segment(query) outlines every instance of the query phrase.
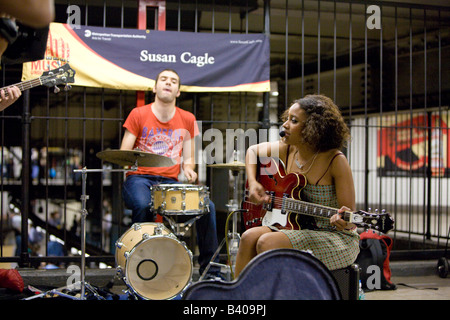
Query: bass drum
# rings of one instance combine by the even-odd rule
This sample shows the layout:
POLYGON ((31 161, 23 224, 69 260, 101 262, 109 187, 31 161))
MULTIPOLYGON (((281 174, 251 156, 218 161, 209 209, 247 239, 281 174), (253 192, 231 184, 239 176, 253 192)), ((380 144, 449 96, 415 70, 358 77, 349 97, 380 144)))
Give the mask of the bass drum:
POLYGON ((192 254, 183 243, 181 243, 162 223, 142 223, 135 224, 116 242, 116 253, 115 255, 118 272, 124 282, 138 297, 148 300, 164 300, 171 299, 175 297, 185 290, 191 281, 193 268, 192 259, 192 254))

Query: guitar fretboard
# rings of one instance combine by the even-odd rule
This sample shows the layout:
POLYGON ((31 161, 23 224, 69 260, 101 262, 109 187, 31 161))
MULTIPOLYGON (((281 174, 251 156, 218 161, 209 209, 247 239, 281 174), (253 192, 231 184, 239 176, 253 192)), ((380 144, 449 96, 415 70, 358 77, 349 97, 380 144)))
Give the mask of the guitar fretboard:
POLYGON ((2 88, 3 91, 4 89, 5 95, 6 96, 8 96, 8 92, 6 89, 10 87, 14 86, 18 87, 21 91, 24 91, 30 89, 34 87, 42 85, 41 78, 37 78, 35 79, 34 79, 22 82, 15 84, 2 88))
MULTIPOLYGON (((331 218, 333 215, 338 213, 338 210, 330 207, 322 206, 302 201, 284 197, 282 203, 282 210, 284 210, 307 215, 327 218, 331 218)), ((350 213, 345 212, 343 218, 344 220, 348 221, 350 213)))

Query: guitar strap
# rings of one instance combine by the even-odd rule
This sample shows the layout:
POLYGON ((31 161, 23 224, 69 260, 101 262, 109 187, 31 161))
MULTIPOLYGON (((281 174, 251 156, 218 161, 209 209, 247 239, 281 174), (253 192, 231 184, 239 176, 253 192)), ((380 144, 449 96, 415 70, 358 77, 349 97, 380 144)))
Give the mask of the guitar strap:
MULTIPOLYGON (((340 155, 345 155, 341 152, 335 154, 332 159, 331 159, 327 168, 321 177, 319 178, 315 184, 317 186, 320 181, 325 175, 328 171, 331 166, 332 163, 336 157, 340 155)), ((285 164, 286 162, 286 168, 288 168, 288 160, 290 149, 290 145, 288 145, 286 159, 285 164)))

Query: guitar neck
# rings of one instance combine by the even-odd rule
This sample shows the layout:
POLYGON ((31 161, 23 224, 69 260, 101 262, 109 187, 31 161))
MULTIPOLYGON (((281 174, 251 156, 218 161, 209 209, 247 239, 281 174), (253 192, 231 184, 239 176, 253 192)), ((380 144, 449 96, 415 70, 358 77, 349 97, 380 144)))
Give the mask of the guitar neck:
MULTIPOLYGON (((288 211, 296 213, 301 214, 317 217, 331 218, 333 215, 338 213, 338 209, 333 208, 319 205, 307 202, 286 197, 283 197, 282 204, 282 211, 288 211)), ((348 222, 352 222, 352 212, 345 211, 342 215, 342 219, 348 222)))
POLYGON ((5 96, 8 96, 8 91, 6 90, 7 88, 15 86, 19 88, 21 90, 19 91, 24 91, 30 89, 34 87, 39 86, 42 84, 41 79, 40 77, 34 79, 22 82, 16 84, 10 85, 6 87, 1 88, 0 90, 4 90, 5 94, 5 96))

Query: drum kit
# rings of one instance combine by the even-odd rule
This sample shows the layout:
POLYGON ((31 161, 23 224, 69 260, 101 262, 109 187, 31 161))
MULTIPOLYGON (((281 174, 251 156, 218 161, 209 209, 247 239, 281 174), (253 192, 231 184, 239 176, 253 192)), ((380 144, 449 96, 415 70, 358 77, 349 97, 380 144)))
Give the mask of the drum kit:
MULTIPOLYGON (((175 298, 183 293, 191 283, 193 271, 193 258, 192 253, 178 237, 183 236, 185 232, 196 220, 209 211, 209 194, 208 187, 186 184, 162 184, 151 187, 153 209, 168 221, 172 231, 161 222, 134 223, 116 242, 116 249, 115 256, 117 275, 124 282, 128 289, 127 293, 135 299, 152 300, 166 300, 175 298), (178 223, 177 218, 181 216, 190 218, 187 222, 178 223)), ((81 208, 81 276, 78 285, 52 290, 53 294, 82 300, 86 299, 86 289, 90 290, 94 296, 98 296, 95 290, 85 279, 86 218, 87 214, 86 204, 89 197, 86 193, 86 184, 87 174, 93 172, 122 172, 135 171, 139 166, 150 167, 165 167, 175 165, 174 159, 138 150, 106 150, 97 153, 97 157, 105 161, 122 166, 130 167, 127 169, 75 169, 74 172, 81 173, 82 181, 81 208), (79 299, 61 292, 60 289, 72 289, 81 289, 79 299)), ((246 166, 236 161, 233 163, 208 165, 213 167, 231 170, 235 176, 246 166)), ((237 222, 233 222, 232 240, 238 238, 237 227, 237 222)), ((224 243, 224 239, 204 273, 209 269, 224 243)), ((238 189, 235 185, 234 195, 237 200, 238 189)), ((235 211, 235 204, 229 209, 235 211)), ((237 204, 235 199, 229 202, 237 204)))

